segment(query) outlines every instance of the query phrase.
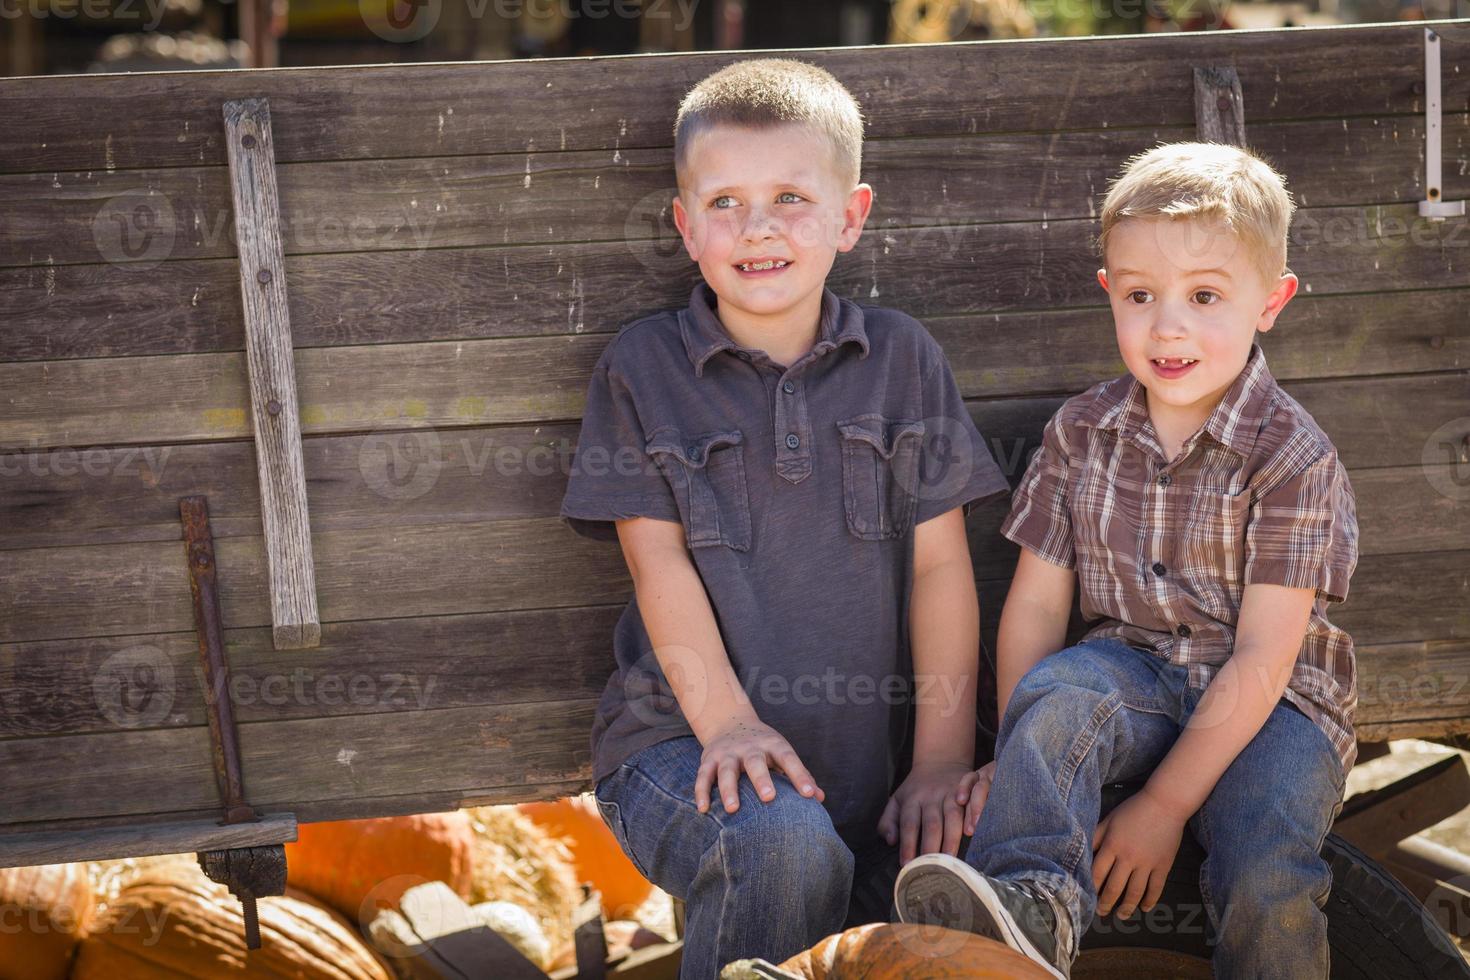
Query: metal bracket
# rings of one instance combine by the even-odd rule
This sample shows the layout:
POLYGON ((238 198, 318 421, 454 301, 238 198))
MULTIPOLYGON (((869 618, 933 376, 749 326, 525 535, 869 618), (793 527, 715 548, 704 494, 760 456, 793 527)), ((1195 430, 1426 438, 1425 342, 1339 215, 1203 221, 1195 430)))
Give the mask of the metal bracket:
POLYGON ((1418 214, 1438 223, 1448 217, 1464 216, 1466 212, 1465 201, 1443 202, 1442 169, 1441 97, 1441 76, 1440 37, 1435 30, 1425 28, 1425 124, 1426 198, 1418 203, 1418 214))
MULTIPOLYGON (((223 810, 222 825, 258 822, 262 817, 246 802, 239 745, 232 704, 229 665, 223 644, 216 564, 206 496, 196 495, 179 499, 205 689, 214 770, 223 810)), ((241 900, 247 950, 261 948, 256 897, 284 894, 287 864, 282 844, 269 845, 200 852, 195 856, 208 877, 227 886, 241 900)))

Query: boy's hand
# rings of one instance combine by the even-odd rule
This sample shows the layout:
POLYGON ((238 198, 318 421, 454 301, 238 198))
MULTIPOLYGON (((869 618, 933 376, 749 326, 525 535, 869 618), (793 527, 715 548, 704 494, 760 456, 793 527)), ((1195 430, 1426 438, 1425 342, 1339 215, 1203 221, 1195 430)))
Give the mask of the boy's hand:
POLYGON ((709 810, 711 786, 716 782, 727 813, 734 813, 739 807, 738 785, 743 767, 761 800, 767 802, 773 801, 777 793, 769 772, 771 765, 784 772, 801 795, 824 801, 825 795, 785 738, 769 726, 759 722, 738 721, 714 737, 705 745, 695 782, 694 797, 698 811, 703 814, 709 810))
POLYGON ((1180 844, 1185 823, 1153 799, 1145 788, 1123 801, 1099 823, 1094 838, 1093 876, 1098 895, 1097 912, 1107 916, 1116 903, 1119 915, 1126 918, 1141 906, 1144 912, 1150 911, 1158 900, 1180 844))
POLYGON ((942 850, 952 856, 957 856, 964 816, 956 787, 975 774, 962 764, 916 765, 890 798, 878 824, 878 830, 890 846, 898 843, 900 863, 905 864, 919 854, 942 850))
POLYGON ((991 790, 996 763, 993 759, 978 770, 968 773, 962 780, 956 796, 957 801, 965 807, 963 833, 972 837, 991 790))

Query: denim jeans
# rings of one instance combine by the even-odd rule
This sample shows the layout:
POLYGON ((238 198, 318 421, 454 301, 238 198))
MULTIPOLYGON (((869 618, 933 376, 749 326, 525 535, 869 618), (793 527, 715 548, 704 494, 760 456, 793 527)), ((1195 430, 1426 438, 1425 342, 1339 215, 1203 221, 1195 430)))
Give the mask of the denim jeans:
MULTIPOLYGON (((1187 668, 1115 639, 1087 641, 1044 658, 1017 683, 999 730, 993 787, 964 859, 992 878, 1035 880, 1058 895, 1070 914, 1078 941, 1092 922, 1097 902, 1092 870, 1092 840, 1099 817, 1101 785, 1148 775, 1171 749, 1205 691, 1189 684, 1187 668)), ((1329 962, 1325 905, 1333 875, 1318 851, 1342 804, 1345 775, 1332 742, 1310 719, 1282 698, 1259 731, 1226 770, 1188 826, 1207 854, 1199 882, 1207 915, 1218 939, 1211 957, 1214 975, 1235 980, 1264 977, 1327 978, 1329 962)))
POLYGON ((638 752, 598 783, 595 794, 601 815, 643 876, 687 904, 681 979, 713 980, 731 960, 759 957, 778 964, 827 936, 854 925, 893 919, 892 892, 897 870, 897 849, 884 846, 871 855, 855 855, 835 830, 823 804, 801 795, 781 772, 771 771, 777 796, 770 802, 761 802, 747 776, 741 774, 738 811, 726 813, 715 789, 710 809, 701 815, 694 806, 693 787, 702 752, 698 738, 686 736, 665 740, 638 752))

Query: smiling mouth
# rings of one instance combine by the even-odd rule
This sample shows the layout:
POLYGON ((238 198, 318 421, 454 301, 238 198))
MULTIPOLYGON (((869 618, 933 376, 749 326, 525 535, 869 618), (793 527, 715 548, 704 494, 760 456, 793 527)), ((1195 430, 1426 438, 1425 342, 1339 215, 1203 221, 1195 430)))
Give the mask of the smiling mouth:
POLYGON ((1176 369, 1192 365, 1197 363, 1197 359, 1189 358, 1151 358, 1152 363, 1164 369, 1176 369))
POLYGON ((743 272, 750 272, 769 271, 775 269, 781 269, 788 266, 792 263, 787 260, 779 260, 773 259, 754 263, 750 262, 736 263, 736 267, 743 272))

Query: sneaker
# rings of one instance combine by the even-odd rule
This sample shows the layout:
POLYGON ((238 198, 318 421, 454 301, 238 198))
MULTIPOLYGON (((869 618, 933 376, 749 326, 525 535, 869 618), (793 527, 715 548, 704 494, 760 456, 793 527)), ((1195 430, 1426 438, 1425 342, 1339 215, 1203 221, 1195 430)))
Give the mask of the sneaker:
POLYGON ((1004 943, 1045 968, 1060 980, 1069 980, 1071 961, 1071 919, 1055 905, 1051 896, 1034 883, 986 877, 962 860, 943 853, 929 853, 913 859, 901 868, 895 883, 894 904, 901 922, 936 925, 976 934, 1004 943))

